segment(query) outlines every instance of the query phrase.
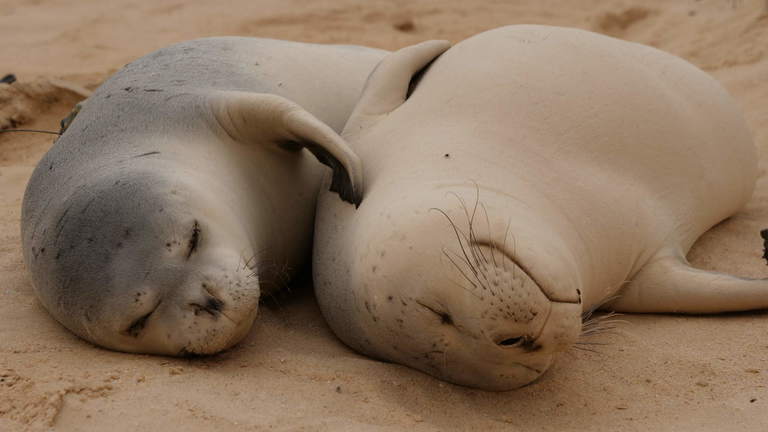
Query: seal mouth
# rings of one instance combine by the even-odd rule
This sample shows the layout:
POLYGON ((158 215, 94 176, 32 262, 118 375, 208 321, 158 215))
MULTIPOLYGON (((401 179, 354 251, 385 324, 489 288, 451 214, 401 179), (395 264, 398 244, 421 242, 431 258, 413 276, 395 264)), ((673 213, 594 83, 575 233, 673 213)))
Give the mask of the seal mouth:
POLYGON ((126 334, 131 337, 138 338, 146 326, 148 320, 159 308, 163 301, 160 299, 154 307, 147 313, 132 322, 129 326, 124 332, 126 334))

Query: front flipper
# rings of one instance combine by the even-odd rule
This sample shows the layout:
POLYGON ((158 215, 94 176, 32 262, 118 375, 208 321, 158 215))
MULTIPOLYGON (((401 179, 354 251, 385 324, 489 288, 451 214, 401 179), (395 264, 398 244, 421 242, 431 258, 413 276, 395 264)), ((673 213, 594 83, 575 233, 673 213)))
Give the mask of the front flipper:
POLYGON ((399 106, 405 101, 411 90, 411 82, 414 76, 421 71, 451 46, 448 41, 434 40, 406 47, 388 55, 381 61, 370 75, 360 98, 344 130, 344 134, 350 133, 354 134, 358 130, 363 129, 380 116, 390 112, 399 106))
POLYGON ((669 253, 657 257, 644 266, 622 292, 619 298, 601 308, 621 312, 706 314, 768 309, 768 279, 749 279, 726 274, 692 268, 683 255, 669 253))
POLYGON ((338 193, 343 200, 358 205, 362 198, 362 168, 360 160, 343 139, 331 128, 298 105, 278 95, 232 91, 218 93, 211 99, 211 105, 215 118, 227 134, 238 142, 254 144, 273 144, 288 150, 298 151, 302 148, 309 150, 320 162, 330 167, 333 171, 330 190, 338 193))

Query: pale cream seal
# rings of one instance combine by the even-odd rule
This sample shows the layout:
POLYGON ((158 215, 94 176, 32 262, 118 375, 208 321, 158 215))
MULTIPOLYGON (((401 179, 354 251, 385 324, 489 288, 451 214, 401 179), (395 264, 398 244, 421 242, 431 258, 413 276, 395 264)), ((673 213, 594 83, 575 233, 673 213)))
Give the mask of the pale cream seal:
POLYGON ((610 308, 618 311, 708 313, 768 308, 768 283, 693 269, 684 257, 695 240, 710 227, 739 210, 751 197, 757 174, 757 154, 740 111, 723 88, 711 77, 682 59, 653 48, 576 29, 523 25, 500 28, 474 36, 449 49, 447 42, 427 42, 392 53, 377 66, 343 133, 365 166, 364 200, 358 209, 322 191, 317 214, 313 269, 318 302, 333 330, 346 343, 367 355, 407 365, 454 383, 494 390, 508 390, 534 381, 580 336, 582 315, 618 295, 610 308))

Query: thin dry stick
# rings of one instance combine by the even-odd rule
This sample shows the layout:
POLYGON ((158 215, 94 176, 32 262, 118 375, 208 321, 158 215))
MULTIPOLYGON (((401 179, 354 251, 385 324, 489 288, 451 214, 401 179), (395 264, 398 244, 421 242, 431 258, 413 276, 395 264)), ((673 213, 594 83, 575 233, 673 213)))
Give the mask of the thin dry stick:
POLYGON ((62 135, 58 132, 44 130, 28 129, 2 129, 4 130, 0 130, 0 133, 13 132, 19 132, 40 133, 58 135, 62 135))

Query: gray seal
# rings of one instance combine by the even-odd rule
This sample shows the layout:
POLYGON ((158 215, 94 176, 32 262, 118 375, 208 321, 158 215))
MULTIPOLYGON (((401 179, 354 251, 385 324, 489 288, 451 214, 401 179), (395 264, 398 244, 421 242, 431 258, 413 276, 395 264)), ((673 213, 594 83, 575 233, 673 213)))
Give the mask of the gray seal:
POLYGON ((174 355, 214 353, 236 344, 248 331, 257 313, 260 296, 281 287, 309 257, 316 197, 325 169, 317 160, 333 168, 333 189, 343 200, 359 203, 362 180, 360 162, 336 133, 344 124, 357 99, 367 76, 385 52, 361 47, 320 45, 254 38, 224 37, 193 40, 158 50, 125 66, 85 101, 60 138, 37 165, 24 195, 21 226, 24 256, 37 297, 54 318, 77 335, 99 346, 122 351, 174 355))

